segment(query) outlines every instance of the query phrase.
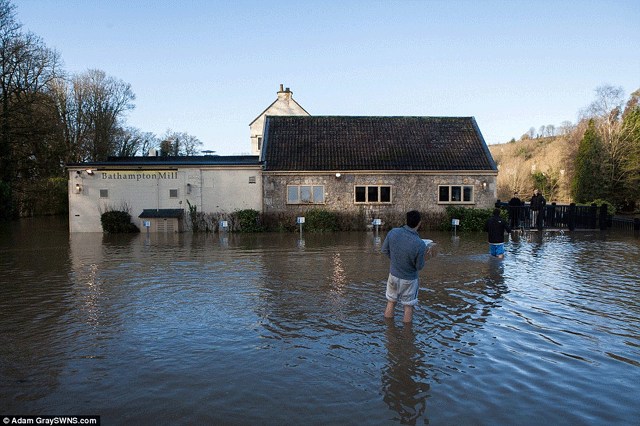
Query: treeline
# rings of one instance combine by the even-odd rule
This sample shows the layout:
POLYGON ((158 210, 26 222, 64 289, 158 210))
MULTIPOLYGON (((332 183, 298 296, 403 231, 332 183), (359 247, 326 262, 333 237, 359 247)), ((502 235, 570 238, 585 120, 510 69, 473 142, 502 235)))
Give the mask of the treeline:
POLYGON ((78 74, 69 74, 63 70, 60 55, 48 47, 37 35, 25 30, 16 19, 15 6, 8 0, 0 0, 0 219, 34 215, 62 213, 66 211, 67 180, 64 171, 66 163, 106 160, 108 156, 147 155, 152 148, 161 150, 164 155, 194 155, 203 144, 197 138, 187 133, 168 130, 161 137, 127 125, 126 114, 135 107, 135 95, 130 84, 94 68, 78 74))
POLYGON ((579 113, 580 118, 577 124, 565 121, 557 128, 551 125, 541 127, 537 133, 533 127, 518 140, 507 144, 489 146, 499 168, 498 183, 498 197, 507 201, 516 190, 525 198, 534 187, 540 189, 548 200, 563 202, 590 203, 600 199, 614 206, 617 211, 631 212, 640 208, 640 88, 626 98, 621 87, 604 85, 596 88, 594 101, 579 113))

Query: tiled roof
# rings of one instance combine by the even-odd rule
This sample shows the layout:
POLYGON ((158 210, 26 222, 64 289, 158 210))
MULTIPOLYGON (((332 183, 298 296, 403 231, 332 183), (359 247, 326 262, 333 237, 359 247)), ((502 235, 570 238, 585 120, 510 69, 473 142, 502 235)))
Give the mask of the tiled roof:
POLYGON ((351 170, 417 171, 458 170, 498 171, 477 125, 473 117, 367 117, 333 116, 268 116, 265 125, 263 156, 266 171, 328 171, 351 170))

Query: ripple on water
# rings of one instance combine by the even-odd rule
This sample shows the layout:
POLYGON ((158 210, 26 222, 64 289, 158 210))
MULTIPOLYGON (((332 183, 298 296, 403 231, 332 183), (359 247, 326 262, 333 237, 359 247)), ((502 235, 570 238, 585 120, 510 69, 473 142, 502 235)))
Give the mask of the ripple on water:
POLYGON ((0 272, 13 276, 10 283, 2 282, 0 352, 3 363, 0 400, 6 410, 35 412, 74 411, 79 406, 115 424, 161 418, 187 423, 226 421, 233 423, 351 423, 365 419, 367 424, 423 423, 446 424, 629 423, 640 415, 635 398, 640 377, 638 240, 589 234, 532 236, 508 243, 504 262, 488 258, 484 236, 439 234, 427 235, 439 243, 441 255, 429 261, 421 277, 420 301, 412 328, 400 324, 400 308, 392 322, 382 320, 388 260, 378 252, 381 242, 370 233, 336 235, 266 235, 262 236, 218 235, 111 238, 65 235, 53 260, 39 265, 22 255, 37 250, 1 247, 0 272))

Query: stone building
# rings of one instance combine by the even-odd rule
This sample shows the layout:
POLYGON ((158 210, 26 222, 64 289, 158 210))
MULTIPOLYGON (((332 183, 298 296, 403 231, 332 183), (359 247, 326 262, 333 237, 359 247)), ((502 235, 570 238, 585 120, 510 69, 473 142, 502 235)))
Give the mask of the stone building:
POLYGON ((298 215, 314 207, 367 218, 393 218, 413 208, 428 213, 441 213, 449 204, 482 208, 492 207, 495 201, 497 168, 474 118, 470 117, 348 117, 340 116, 274 117, 268 116, 265 121, 262 176, 263 182, 263 210, 264 214, 298 215))

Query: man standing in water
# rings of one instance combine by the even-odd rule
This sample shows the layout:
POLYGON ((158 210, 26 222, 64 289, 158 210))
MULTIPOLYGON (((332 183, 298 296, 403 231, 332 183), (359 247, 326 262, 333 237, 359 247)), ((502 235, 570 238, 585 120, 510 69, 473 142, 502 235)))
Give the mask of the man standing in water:
POLYGON ((518 192, 515 191, 511 200, 508 202, 509 210, 510 225, 513 229, 519 227, 519 220, 522 202, 518 196, 518 192))
POLYGON ((413 307, 418 303, 418 291, 419 287, 418 276, 419 271, 424 268, 427 249, 426 245, 417 232, 421 224, 421 214, 414 210, 406 213, 406 225, 391 230, 384 240, 381 251, 390 258, 390 272, 388 278, 386 291, 387 305, 384 314, 385 318, 393 318, 395 305, 399 300, 404 308, 403 323, 412 323, 413 307))
POLYGON ((495 208, 493 212, 493 216, 488 219, 485 225, 485 231, 488 232, 488 239, 490 246, 490 254, 500 259, 504 257, 505 250, 504 249, 504 235, 505 231, 511 234, 511 229, 508 224, 504 222, 500 216, 500 209, 495 208))
POLYGON ((544 213, 544 209, 546 204, 546 200, 543 195, 539 193, 538 189, 534 189, 534 193, 530 201, 530 206, 532 213, 532 222, 531 227, 542 228, 543 224, 544 213))

